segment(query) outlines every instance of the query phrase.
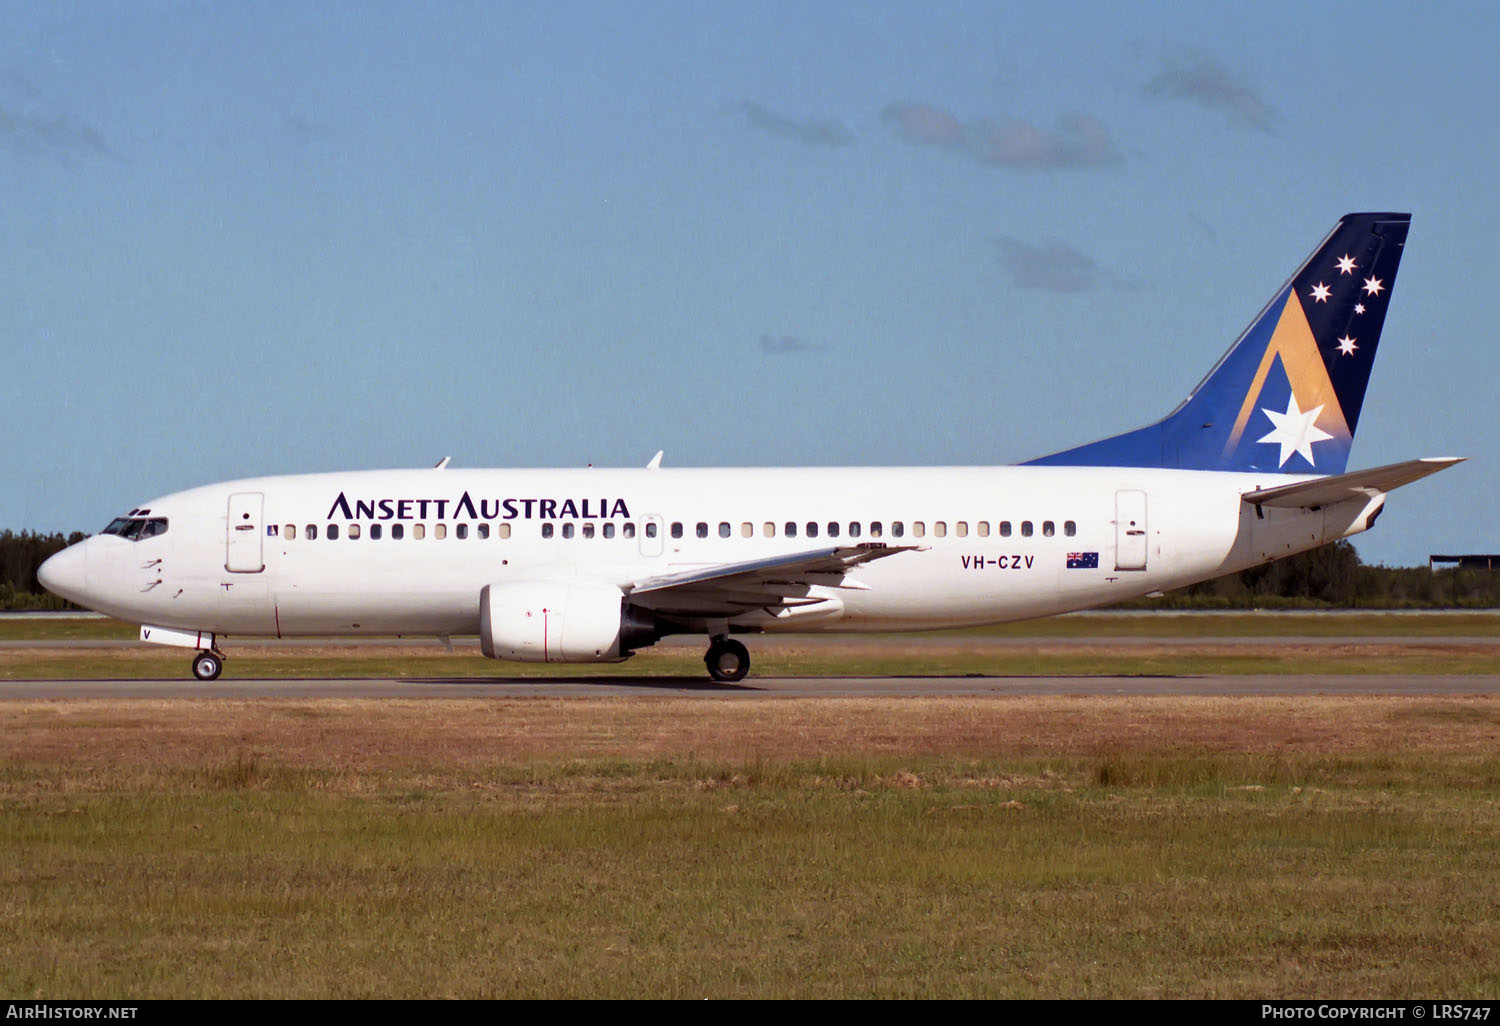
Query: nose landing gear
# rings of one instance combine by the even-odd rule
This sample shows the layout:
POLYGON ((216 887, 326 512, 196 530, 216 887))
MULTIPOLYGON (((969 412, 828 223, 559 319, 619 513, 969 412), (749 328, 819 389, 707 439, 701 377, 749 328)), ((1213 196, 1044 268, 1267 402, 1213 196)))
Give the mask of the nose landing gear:
POLYGON ((192 672, 199 681, 210 681, 215 680, 220 676, 223 666, 223 658, 213 651, 205 650, 197 653, 194 657, 192 663, 192 672))
POLYGON ((710 646, 704 658, 707 669, 712 679, 719 682, 736 682, 741 680, 747 675, 750 665, 750 658, 747 648, 741 643, 721 635, 711 638, 710 646))

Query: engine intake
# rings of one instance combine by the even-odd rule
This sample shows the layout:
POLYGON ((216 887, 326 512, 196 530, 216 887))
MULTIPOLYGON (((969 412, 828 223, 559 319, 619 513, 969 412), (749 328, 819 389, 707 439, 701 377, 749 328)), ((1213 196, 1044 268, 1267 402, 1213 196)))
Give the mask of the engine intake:
POLYGON ((630 605, 618 587, 593 582, 536 581, 492 584, 480 590, 480 646, 486 657, 530 662, 611 662, 626 659, 635 649, 652 645, 660 636, 653 612, 630 605))

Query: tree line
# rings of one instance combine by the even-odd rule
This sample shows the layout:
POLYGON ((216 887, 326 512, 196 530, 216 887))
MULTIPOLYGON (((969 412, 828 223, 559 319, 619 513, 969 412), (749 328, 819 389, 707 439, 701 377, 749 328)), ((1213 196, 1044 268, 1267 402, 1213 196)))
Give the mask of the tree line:
MULTIPOLYGON (((1500 608, 1500 571, 1445 569, 1432 571, 1425 567, 1389 567, 1363 564, 1351 542, 1343 541, 1235 574, 1170 592, 1160 598, 1139 600, 1125 604, 1130 608, 1223 609, 1252 608, 1500 608)), ((83 532, 45 534, 0 530, 0 610, 38 610, 74 608, 68 603, 44 591, 37 578, 37 569, 52 554, 87 537, 83 532)))
POLYGON ((17 533, 7 529, 0 532, 0 610, 49 610, 75 608, 69 603, 45 591, 38 581, 37 570, 44 561, 58 551, 87 537, 83 532, 45 534, 26 531, 17 533))
POLYGON ((1500 608, 1500 571, 1418 567, 1390 567, 1364 564, 1351 543, 1346 540, 1217 579, 1173 591, 1158 598, 1127 603, 1130 608, 1212 609, 1285 608, 1358 608, 1381 609, 1428 608, 1500 608))

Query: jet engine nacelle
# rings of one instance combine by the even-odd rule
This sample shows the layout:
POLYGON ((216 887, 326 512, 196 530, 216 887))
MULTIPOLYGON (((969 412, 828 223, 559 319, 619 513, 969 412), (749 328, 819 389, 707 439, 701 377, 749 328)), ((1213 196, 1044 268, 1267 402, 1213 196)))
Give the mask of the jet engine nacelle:
POLYGON ((617 586, 589 582, 545 581, 489 584, 480 591, 480 636, 483 655, 493 658, 540 662, 607 662, 624 660, 637 648, 653 644, 659 636, 652 612, 630 606, 617 586))

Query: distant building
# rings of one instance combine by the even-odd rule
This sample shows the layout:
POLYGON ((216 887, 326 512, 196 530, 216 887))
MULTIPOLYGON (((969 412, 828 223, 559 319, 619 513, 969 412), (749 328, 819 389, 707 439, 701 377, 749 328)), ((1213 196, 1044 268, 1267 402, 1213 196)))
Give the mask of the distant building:
POLYGON ((1500 554, 1480 554, 1446 555, 1434 554, 1429 556, 1429 570, 1441 569, 1440 564, 1456 564, 1456 569, 1481 570, 1500 570, 1500 554))

